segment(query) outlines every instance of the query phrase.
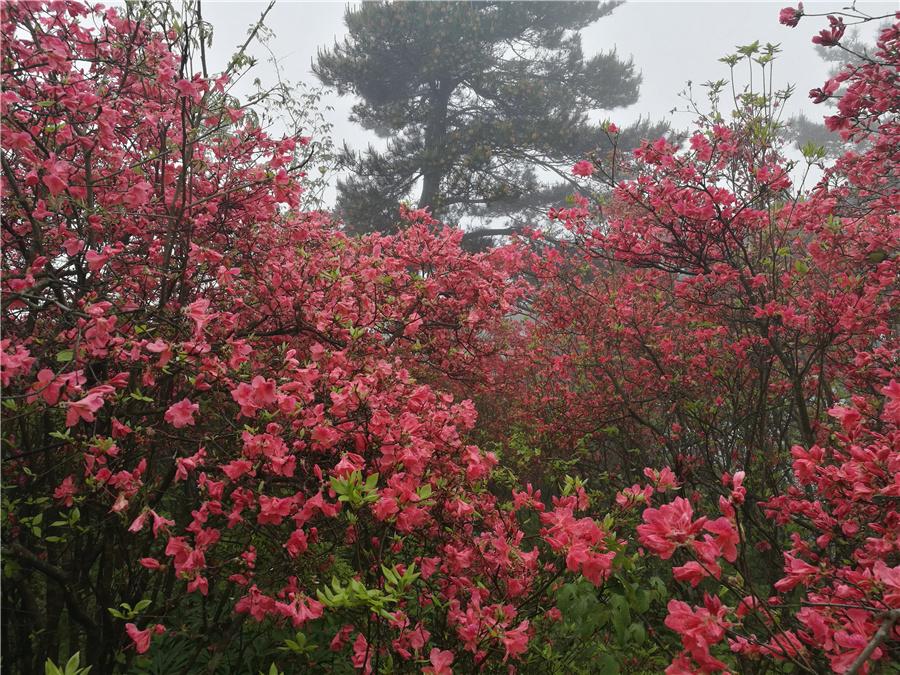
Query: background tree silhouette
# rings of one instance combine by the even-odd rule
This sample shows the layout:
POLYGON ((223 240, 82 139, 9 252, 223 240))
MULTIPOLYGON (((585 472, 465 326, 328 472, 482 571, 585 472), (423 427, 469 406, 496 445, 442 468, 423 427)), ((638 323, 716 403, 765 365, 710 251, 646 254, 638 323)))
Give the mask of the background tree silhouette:
MULTIPOLYGON (((501 219, 505 230, 561 199, 572 189, 563 182, 573 162, 598 146, 603 135, 598 124, 589 120, 588 112, 626 106, 637 101, 640 77, 631 61, 621 59, 614 50, 585 58, 579 31, 611 12, 619 2, 374 2, 347 9, 345 17, 349 38, 319 53, 314 71, 323 83, 360 99, 353 109, 353 120, 387 140, 385 149, 371 147, 359 154, 345 148, 343 160, 353 173, 339 183, 338 208, 351 230, 362 232, 388 229, 396 220, 397 203, 408 198, 447 222, 470 216, 496 225, 501 219)), ((619 144, 628 147, 652 132, 644 122, 622 132, 619 144)))

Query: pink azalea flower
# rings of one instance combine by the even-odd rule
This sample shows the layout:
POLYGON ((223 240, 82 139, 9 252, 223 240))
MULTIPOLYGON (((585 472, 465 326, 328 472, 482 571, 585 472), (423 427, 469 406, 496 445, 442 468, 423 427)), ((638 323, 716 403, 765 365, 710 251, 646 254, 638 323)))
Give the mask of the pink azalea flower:
POLYGON ((104 405, 104 400, 100 392, 92 392, 79 401, 69 402, 67 411, 66 422, 67 427, 75 426, 79 421, 94 422, 96 412, 104 405))
POLYGON ((188 398, 185 398, 169 407, 165 414, 164 419, 176 428, 182 428, 186 426, 193 426, 195 423, 193 415, 199 411, 199 405, 191 402, 188 398))
POLYGON ((56 174, 46 174, 42 180, 47 187, 51 195, 55 196, 65 191, 67 183, 56 174))
POLYGON ((432 667, 423 669, 423 673, 427 675, 452 675, 451 665, 454 659, 453 653, 449 650, 443 650, 436 648, 432 648, 429 654, 429 660, 432 667))
POLYGON ((642 544, 655 553, 662 559, 668 559, 673 554, 677 547, 686 543, 690 540, 702 529, 707 519, 701 518, 693 522, 693 511, 689 501, 681 497, 677 497, 670 503, 657 508, 648 508, 643 513, 644 524, 638 526, 637 530, 642 544))
POLYGON ((880 390, 887 398, 882 416, 887 421, 900 425, 900 383, 896 380, 892 379, 889 384, 880 390))
POLYGON ((294 507, 294 499, 291 497, 280 498, 261 495, 259 499, 259 512, 257 520, 259 524, 268 524, 280 525, 284 518, 290 515, 294 507))
POLYGON ((779 22, 784 25, 791 27, 796 27, 803 15, 803 3, 799 3, 797 8, 790 7, 786 7, 780 10, 779 15, 779 22))
POLYGON ((594 172, 594 167, 593 163, 587 160, 582 160, 575 163, 572 169, 572 174, 577 176, 590 177, 594 172))
POLYGON ((842 18, 832 16, 828 16, 831 28, 820 31, 818 35, 812 38, 812 43, 827 47, 832 47, 838 44, 843 36, 846 28, 842 18))
POLYGON ((143 630, 139 630, 134 623, 126 623, 126 632, 131 639, 138 654, 146 653, 149 649, 151 639, 154 634, 161 634, 165 632, 165 626, 158 624, 153 625, 143 630))
POLYGON ((323 449, 327 449, 335 445, 341 437, 340 433, 331 427, 320 425, 313 430, 310 438, 321 445, 323 449))
POLYGON ((670 600, 667 607, 668 615, 665 620, 665 625, 680 635, 685 649, 696 662, 704 668, 703 672, 712 672, 725 668, 725 664, 711 656, 708 648, 724 639, 727 625, 724 619, 726 609, 717 598, 705 594, 704 607, 693 608, 686 603, 678 600, 670 600))
POLYGON ((52 406, 58 403, 62 390, 65 385, 63 380, 57 379, 53 371, 47 368, 40 370, 37 374, 37 380, 32 388, 34 392, 39 392, 41 396, 47 404, 52 406))
POLYGON ((511 657, 516 657, 522 654, 527 650, 529 622, 528 620, 523 620, 516 629, 506 631, 501 640, 505 648, 504 661, 511 657))
POLYGON ((74 484, 72 476, 67 476, 57 488, 54 492, 54 499, 62 502, 67 507, 72 507, 74 502, 72 497, 77 493, 77 489, 74 484))
POLYGON ((362 671, 367 674, 371 672, 371 660, 372 652, 365 637, 362 633, 358 633, 353 645, 352 665, 357 669, 362 671))

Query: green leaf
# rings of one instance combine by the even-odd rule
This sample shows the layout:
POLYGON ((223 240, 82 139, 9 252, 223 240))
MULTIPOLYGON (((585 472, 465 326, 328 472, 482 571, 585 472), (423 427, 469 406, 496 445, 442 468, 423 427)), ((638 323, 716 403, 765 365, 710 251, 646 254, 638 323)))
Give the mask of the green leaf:
POLYGON ((74 357, 74 352, 70 349, 66 350, 62 350, 56 354, 56 361, 63 363, 72 361, 74 357))
POLYGON ((628 627, 627 636, 629 643, 639 647, 646 639, 646 630, 642 623, 633 623, 628 627))
POLYGON ((740 58, 738 55, 728 55, 717 60, 721 62, 733 67, 739 62, 740 58))
POLYGON ((381 569, 385 577, 391 584, 396 585, 399 583, 399 579, 395 572, 383 565, 381 565, 381 569))
POLYGON ((77 652, 72 655, 66 664, 65 669, 65 675, 76 675, 79 671, 80 658, 80 654, 81 653, 77 652))
POLYGON ((640 613, 645 613, 649 608, 651 599, 648 591, 644 589, 640 589, 635 593, 634 608, 640 613))
POLYGON ((613 626, 616 636, 618 642, 624 646, 627 642, 628 637, 627 630, 631 622, 631 616, 628 604, 625 598, 619 595, 613 595, 610 599, 610 606, 613 626))
POLYGON ((663 600, 668 597, 668 590, 665 584, 661 578, 656 576, 650 578, 650 584, 651 588, 655 594, 657 600, 663 600))
POLYGON ((600 675, 618 675, 620 671, 619 665, 617 659, 611 654, 606 653, 599 656, 596 661, 596 672, 600 675))
POLYGON ((760 44, 758 40, 749 45, 741 46, 737 47, 738 52, 743 55, 748 57, 758 52, 759 51, 760 44))

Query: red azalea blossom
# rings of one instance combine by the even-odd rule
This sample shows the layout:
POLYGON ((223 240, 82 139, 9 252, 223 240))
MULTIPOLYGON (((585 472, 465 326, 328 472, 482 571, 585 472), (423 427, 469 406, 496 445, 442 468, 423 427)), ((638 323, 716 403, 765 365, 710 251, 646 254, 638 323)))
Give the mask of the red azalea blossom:
POLYGON ((67 476, 57 488, 54 492, 54 499, 58 500, 68 507, 72 507, 74 502, 74 496, 78 491, 72 476, 67 476))
POLYGON ((637 530, 642 544, 656 553, 663 559, 668 559, 678 547, 687 543, 704 528, 706 517, 693 521, 693 510, 689 502, 685 498, 678 497, 672 502, 657 508, 649 508, 644 511, 642 516, 645 524, 638 526, 637 530))
POLYGON ((453 652, 436 648, 432 648, 429 654, 429 661, 432 667, 423 669, 423 673, 430 675, 452 675, 452 668, 450 667, 454 660, 453 652))
POLYGON ((182 428, 186 426, 193 426, 195 423, 193 415, 199 411, 199 405, 191 402, 188 398, 185 398, 169 407, 165 414, 164 419, 176 428, 182 428))
POLYGON ((820 33, 812 38, 813 43, 826 47, 832 47, 838 45, 846 29, 843 19, 839 17, 829 16, 830 28, 820 31, 820 33))
POLYGON ((799 23, 800 19, 803 15, 803 4, 799 2, 797 8, 790 7, 786 7, 780 10, 779 17, 779 22, 784 25, 791 27, 796 27, 799 23))
POLYGON ((165 626, 158 624, 153 625, 143 630, 138 630, 135 624, 131 623, 126 623, 125 627, 128 635, 132 641, 136 652, 140 654, 146 653, 149 649, 152 636, 161 634, 165 632, 165 626))
POLYGON ((593 163, 587 160, 580 160, 573 165, 572 170, 573 175, 584 177, 589 177, 593 175, 595 169, 593 163))

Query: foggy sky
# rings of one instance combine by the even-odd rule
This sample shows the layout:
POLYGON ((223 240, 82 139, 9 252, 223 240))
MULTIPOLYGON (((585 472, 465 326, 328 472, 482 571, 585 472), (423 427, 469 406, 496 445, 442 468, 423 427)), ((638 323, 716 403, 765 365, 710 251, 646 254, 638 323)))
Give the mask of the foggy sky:
MULTIPOLYGON (((735 46, 757 41, 779 43, 783 50, 774 66, 776 89, 791 82, 797 89, 787 108, 788 116, 802 111, 814 119, 820 119, 826 109, 809 103, 807 90, 820 86, 828 76, 829 64, 822 60, 809 40, 828 23, 824 17, 804 17, 796 29, 778 24, 778 9, 794 2, 689 2, 632 0, 581 32, 585 56, 615 48, 622 58, 632 57, 643 78, 638 103, 603 114, 620 125, 642 117, 670 121, 676 128, 687 128, 692 117, 685 113, 670 115, 672 107, 685 108, 678 96, 689 79, 695 83, 694 95, 703 97, 697 83, 729 77, 728 67, 716 60, 734 51, 735 46)), ((304 2, 280 0, 265 21, 276 34, 267 46, 278 60, 283 79, 319 84, 309 68, 319 48, 330 46, 345 35, 343 20, 346 2, 304 2)), ((263 2, 204 0, 203 17, 214 26, 214 45, 209 55, 211 71, 221 71, 267 4, 263 2)), ((370 141, 379 144, 375 136, 347 120, 354 98, 327 95, 324 103, 335 108, 325 116, 334 125, 333 136, 337 146, 346 141, 352 148, 363 149, 370 141)), ((272 56, 257 44, 249 51, 261 61, 251 74, 266 83, 274 82, 274 67, 266 61, 272 56)), ((857 2, 856 6, 874 16, 896 12, 896 2, 857 2)), ((835 12, 849 4, 845 2, 804 2, 806 13, 835 12)), ((875 33, 875 21, 865 25, 862 35, 872 37, 875 33)), ((235 93, 248 92, 248 88, 237 87, 235 93)))

